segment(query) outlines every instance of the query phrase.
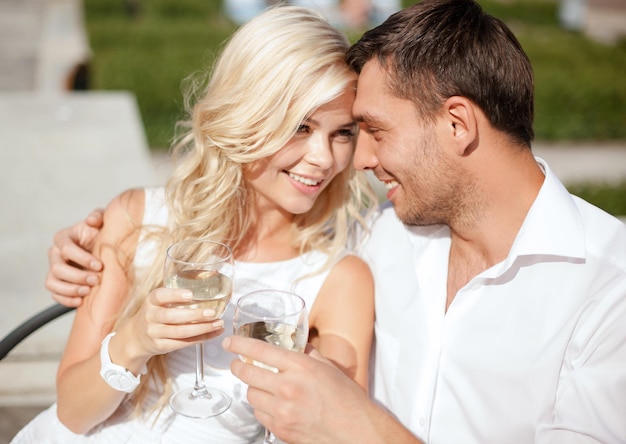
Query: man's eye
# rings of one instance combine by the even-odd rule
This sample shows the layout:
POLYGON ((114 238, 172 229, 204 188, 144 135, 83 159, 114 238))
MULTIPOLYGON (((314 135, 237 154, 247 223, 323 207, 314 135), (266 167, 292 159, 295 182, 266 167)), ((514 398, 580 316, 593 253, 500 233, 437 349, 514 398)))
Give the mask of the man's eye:
POLYGON ((380 129, 381 128, 372 127, 368 127, 365 131, 368 135, 376 141, 380 141, 382 137, 383 133, 380 129))

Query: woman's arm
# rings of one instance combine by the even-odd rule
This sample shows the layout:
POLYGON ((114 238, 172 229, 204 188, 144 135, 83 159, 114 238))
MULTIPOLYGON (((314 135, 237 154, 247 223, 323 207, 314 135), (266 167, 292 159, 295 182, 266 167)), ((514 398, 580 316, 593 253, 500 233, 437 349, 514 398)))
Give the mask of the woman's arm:
MULTIPOLYGON (((139 225, 143 215, 144 191, 135 190, 124 193, 112 201, 105 211, 103 228, 95 239, 94 253, 103 260, 104 267, 101 282, 95 286, 85 301, 77 310, 74 322, 57 375, 57 410, 59 419, 71 430, 77 433, 85 433, 115 412, 126 394, 110 387, 100 376, 100 349, 103 338, 111 332, 120 311, 128 301, 130 287, 127 275, 137 245, 139 225)), ((190 291, 165 288, 157 288, 149 293, 136 312, 121 320, 116 327, 116 335, 110 339, 108 352, 112 362, 125 368, 135 375, 139 374, 151 356, 170 352, 210 338, 222 332, 223 321, 216 319, 214 311, 199 309, 180 309, 175 306, 193 297, 190 291)))
POLYGON ((334 266, 320 291, 310 312, 311 342, 321 354, 332 362, 367 391, 369 358, 373 334, 374 318, 374 281, 369 268, 365 262, 356 256, 348 255, 334 266))
MULTIPOLYGON (((134 225, 139 226, 143 213, 143 191, 129 191, 115 198, 108 206, 104 214, 105 225, 95 238, 94 253, 100 257, 104 265, 100 283, 93 287, 85 303, 78 307, 73 324, 57 374, 57 397, 59 418, 71 430, 78 433, 84 433, 112 414, 119 405, 125 394, 111 389, 99 375, 100 367, 100 347, 102 339, 111 331, 117 315, 126 302, 128 293, 128 283, 125 266, 130 262, 137 243, 137 233, 133 233, 134 225)), ((119 347, 119 338, 114 337, 110 344, 112 362, 121 364, 112 349, 119 347)), ((138 361, 137 365, 125 367, 136 375, 145 363, 138 361)))

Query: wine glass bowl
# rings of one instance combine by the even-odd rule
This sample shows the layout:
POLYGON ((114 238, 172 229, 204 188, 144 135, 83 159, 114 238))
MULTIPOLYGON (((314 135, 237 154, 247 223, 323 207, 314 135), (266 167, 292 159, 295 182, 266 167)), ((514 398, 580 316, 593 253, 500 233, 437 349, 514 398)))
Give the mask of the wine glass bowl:
MULTIPOLYGON (((167 249, 164 270, 164 282, 166 287, 190 289, 193 295, 190 301, 174 305, 182 309, 198 308, 213 309, 218 317, 222 316, 229 302, 233 292, 234 260, 231 249, 225 244, 207 240, 185 240, 173 244, 167 249)), ((176 412, 188 417, 201 419, 219 415, 229 408, 232 401, 227 394, 217 389, 207 388, 204 382, 204 360, 202 344, 196 344, 196 370, 194 387, 184 389, 177 392, 170 398, 170 406, 176 412)))
POLYGON ((193 295, 193 299, 188 302, 177 303, 176 306, 182 308, 196 308, 213 309, 216 313, 216 317, 222 317, 232 295, 233 284, 231 279, 225 274, 215 270, 182 269, 175 274, 170 276, 164 285, 170 288, 180 288, 192 290, 193 295))
MULTIPOLYGON (((300 352, 304 351, 308 338, 308 315, 304 300, 299 296, 290 292, 278 290, 267 289, 250 292, 239 299, 236 306, 233 322, 233 328, 234 334, 263 340, 285 349, 300 352)), ((278 369, 258 361, 252 360, 244 356, 239 356, 242 360, 277 373, 278 369)), ((274 435, 266 428, 264 444, 272 444, 276 442, 274 435)))

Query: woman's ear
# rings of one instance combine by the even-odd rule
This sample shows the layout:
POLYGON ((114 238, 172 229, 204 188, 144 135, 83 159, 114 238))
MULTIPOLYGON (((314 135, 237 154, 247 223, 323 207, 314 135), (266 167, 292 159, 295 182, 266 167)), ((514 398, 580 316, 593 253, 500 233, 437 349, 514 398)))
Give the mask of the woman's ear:
POLYGON ((455 143, 457 155, 463 156, 470 155, 476 145, 478 135, 477 122, 474 103, 462 96, 452 96, 447 99, 444 104, 445 115, 447 119, 453 143, 455 143))

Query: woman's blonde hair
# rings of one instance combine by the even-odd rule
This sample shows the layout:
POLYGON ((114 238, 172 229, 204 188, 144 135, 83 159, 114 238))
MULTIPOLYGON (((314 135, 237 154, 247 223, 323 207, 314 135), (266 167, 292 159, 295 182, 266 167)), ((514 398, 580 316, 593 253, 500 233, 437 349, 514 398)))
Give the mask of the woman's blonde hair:
MULTIPOLYGON (((152 289, 163 285, 162 270, 165 250, 170 243, 189 238, 209 238, 229 244, 235 252, 244 247, 245 235, 257 220, 251 202, 254 195, 244 177, 245 166, 275 154, 293 137, 300 124, 319 107, 332 101, 348 89, 356 87, 356 77, 345 62, 348 41, 344 35, 335 29, 320 14, 305 8, 290 6, 278 6, 270 8, 240 28, 229 40, 218 58, 205 88, 191 104, 187 103, 190 119, 178 125, 185 131, 174 143, 172 153, 176 166, 166 186, 166 197, 169 213, 169 228, 149 230, 159 247, 154 262, 134 282, 131 300, 122 316, 126 316, 137 309, 152 289)), ((318 198, 310 212, 294 216, 294 248, 302 252, 319 250, 329 253, 327 267, 346 246, 355 221, 364 226, 364 211, 375 205, 375 197, 364 177, 350 166, 335 177, 318 198)), ((149 376, 164 385, 163 403, 171 390, 161 355, 149 361, 149 376)), ((145 392, 146 385, 143 380, 135 400, 139 404, 145 392)))

